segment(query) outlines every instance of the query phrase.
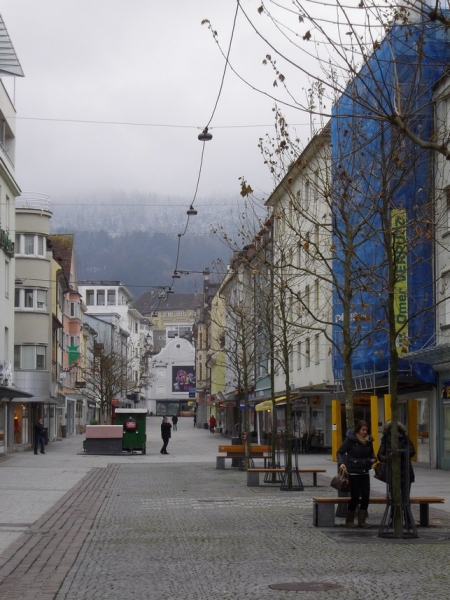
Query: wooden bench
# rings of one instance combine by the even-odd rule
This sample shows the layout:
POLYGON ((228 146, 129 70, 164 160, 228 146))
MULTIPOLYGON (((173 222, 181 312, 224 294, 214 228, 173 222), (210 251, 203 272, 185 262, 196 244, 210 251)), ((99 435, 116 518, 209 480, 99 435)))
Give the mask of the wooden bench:
MULTIPOLYGON (((279 473, 284 474, 287 470, 284 468, 249 468, 247 471, 247 486, 255 487, 259 485, 260 481, 259 476, 260 473, 279 473)), ((326 473, 326 469, 320 468, 298 468, 293 470, 293 472, 304 473, 311 473, 313 476, 313 486, 317 488, 317 473, 326 473)))
MULTIPOLYGON (((216 469, 225 469, 225 459, 231 458, 232 459, 236 459, 240 461, 240 464, 245 458, 245 445, 219 445, 218 450, 219 452, 226 453, 226 456, 216 456, 216 469)), ((265 463, 265 464, 271 450, 270 446, 253 444, 249 446, 250 450, 249 456, 252 461, 255 458, 263 458, 265 463)))
MULTIPOLYGON (((313 525, 319 527, 335 527, 335 513, 334 504, 347 503, 351 497, 323 497, 321 498, 313 498, 313 525)), ((429 527, 429 504, 445 503, 445 499, 438 497, 410 497, 411 504, 419 504, 420 516, 420 526, 429 527)), ((369 505, 372 504, 386 504, 387 500, 385 497, 370 498, 369 505)))

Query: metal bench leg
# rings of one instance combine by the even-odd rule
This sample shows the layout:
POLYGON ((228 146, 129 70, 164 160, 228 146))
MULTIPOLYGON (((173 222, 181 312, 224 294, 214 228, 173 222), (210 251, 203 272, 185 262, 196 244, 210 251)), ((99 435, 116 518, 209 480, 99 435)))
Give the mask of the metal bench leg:
POLYGON ((221 470, 225 469, 225 457, 217 457, 216 460, 216 469, 221 469, 221 470))
POLYGON ((424 527, 429 527, 429 504, 425 503, 420 503, 419 507, 420 513, 420 525, 424 527))
POLYGON ((313 486, 316 487, 317 487, 317 473, 314 472, 313 475, 313 486))
POLYGON ((247 486, 249 486, 254 487, 259 486, 259 473, 256 473, 247 471, 247 486))
POLYGON ((315 502, 313 508, 313 525, 317 527, 335 527, 335 509, 334 504, 324 504, 315 502))

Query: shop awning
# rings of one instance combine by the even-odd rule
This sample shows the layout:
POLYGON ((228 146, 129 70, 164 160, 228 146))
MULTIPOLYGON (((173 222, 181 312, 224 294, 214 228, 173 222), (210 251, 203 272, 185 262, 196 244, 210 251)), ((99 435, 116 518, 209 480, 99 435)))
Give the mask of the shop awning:
POLYGON ((26 399, 31 398, 34 396, 30 393, 20 389, 14 385, 10 386, 6 386, 0 385, 0 399, 6 399, 14 401, 14 398, 21 399, 26 399))
POLYGON ((57 400, 53 399, 49 397, 34 397, 30 395, 29 397, 16 397, 11 399, 11 403, 25 404, 39 404, 56 405, 58 404, 57 400))
MULTIPOLYGON (((271 399, 263 401, 255 406, 255 411, 258 412, 262 411, 269 410, 272 408, 272 401, 271 399)), ((278 405, 284 403, 285 403, 286 397, 287 396, 283 396, 275 399, 276 404, 278 405)))

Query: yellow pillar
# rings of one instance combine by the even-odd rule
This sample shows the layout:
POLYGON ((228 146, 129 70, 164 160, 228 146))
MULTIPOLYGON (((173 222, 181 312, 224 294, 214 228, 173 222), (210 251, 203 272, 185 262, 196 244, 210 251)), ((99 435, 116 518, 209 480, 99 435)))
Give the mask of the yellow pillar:
POLYGON ((389 394, 385 394, 384 397, 384 423, 392 418, 391 407, 391 395, 389 394))
MULTIPOLYGON (((407 400, 407 415, 408 423, 407 421, 408 432, 408 436, 413 444, 417 452, 418 436, 418 400, 407 400)), ((416 460, 416 454, 412 457, 412 460, 416 460)))
POLYGON ((375 454, 378 452, 379 444, 378 419, 379 421, 378 410, 378 396, 370 396, 371 416, 371 434, 374 439, 373 445, 375 454))
POLYGON ((341 408, 341 404, 339 400, 333 399, 331 403, 332 415, 332 460, 337 463, 337 451, 342 443, 342 427, 341 408))

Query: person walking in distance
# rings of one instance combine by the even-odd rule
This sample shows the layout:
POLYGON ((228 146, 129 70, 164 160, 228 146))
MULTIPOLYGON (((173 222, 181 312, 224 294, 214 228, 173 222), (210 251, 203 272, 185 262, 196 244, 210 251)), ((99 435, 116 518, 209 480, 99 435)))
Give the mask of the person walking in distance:
POLYGON ((345 527, 355 527, 354 520, 356 508, 359 502, 360 507, 358 513, 358 527, 369 529, 370 525, 366 523, 367 511, 370 495, 370 478, 369 473, 376 460, 373 447, 373 439, 369 434, 367 421, 359 420, 354 429, 348 429, 344 442, 337 452, 338 465, 340 469, 348 472, 350 483, 350 492, 351 498, 348 504, 345 527))
POLYGON ((163 454, 169 454, 167 451, 167 446, 171 437, 171 433, 172 425, 168 422, 168 417, 164 417, 161 426, 161 436, 163 441, 163 445, 161 450, 160 453, 163 454))
POLYGON ((34 426, 34 454, 38 454, 38 446, 40 446, 40 450, 41 454, 45 454, 44 447, 44 428, 42 419, 41 418, 37 420, 34 426))
POLYGON ((216 419, 214 415, 211 415, 211 416, 209 420, 210 433, 214 434, 215 432, 216 423, 216 419))
POLYGON ((177 431, 178 416, 177 415, 173 415, 172 418, 173 430, 176 431, 177 431))

